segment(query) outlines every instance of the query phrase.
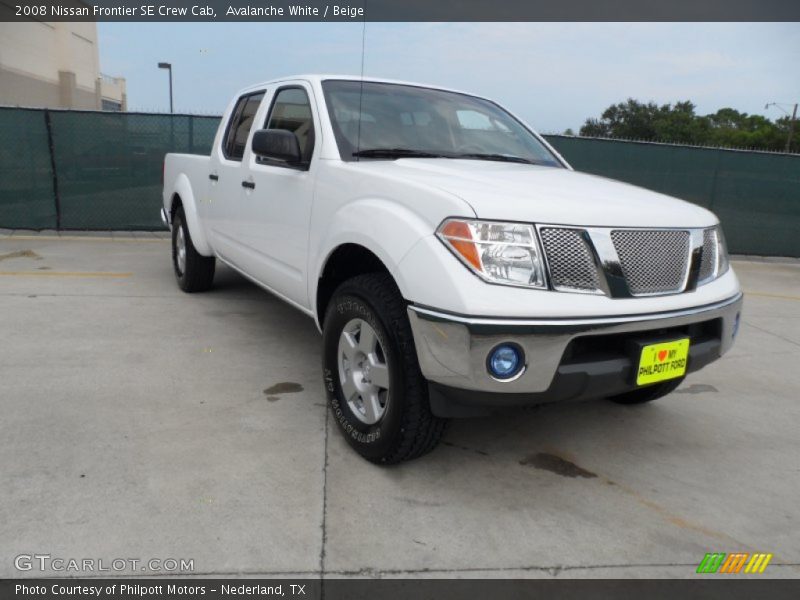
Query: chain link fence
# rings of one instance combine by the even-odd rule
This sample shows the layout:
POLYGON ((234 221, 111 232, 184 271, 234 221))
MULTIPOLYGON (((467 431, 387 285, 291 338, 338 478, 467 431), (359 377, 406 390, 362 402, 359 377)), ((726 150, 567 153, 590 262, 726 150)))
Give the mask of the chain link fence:
POLYGON ((210 150, 220 117, 178 115, 0 108, 0 228, 91 230, 145 230, 163 228, 159 215, 163 157, 168 152, 204 154, 210 150))
POLYGON ((205 153, 210 151, 219 119, 177 115, 113 113, 50 112, 60 211, 60 227, 64 229, 144 229, 162 226, 159 215, 162 165, 166 152, 191 153, 205 153))
MULTIPOLYGON (((160 114, 93 112, 38 109, 0 108, 0 228, 17 229, 117 230, 160 230, 161 180, 163 157, 168 152, 209 154, 220 117, 160 114)), ((545 138, 578 170, 614 178, 682 198, 713 210, 721 218, 732 253, 800 257, 800 155, 794 155, 550 135, 545 138)))
POLYGON ((740 254, 800 257, 800 155, 686 146, 668 144, 550 135, 545 137, 571 164, 575 169, 627 182, 690 201, 712 210, 721 220, 730 251, 740 254))
POLYGON ((54 202, 54 180, 49 147, 48 129, 43 111, 11 110, 0 110, 0 228, 56 228, 56 206, 54 202))

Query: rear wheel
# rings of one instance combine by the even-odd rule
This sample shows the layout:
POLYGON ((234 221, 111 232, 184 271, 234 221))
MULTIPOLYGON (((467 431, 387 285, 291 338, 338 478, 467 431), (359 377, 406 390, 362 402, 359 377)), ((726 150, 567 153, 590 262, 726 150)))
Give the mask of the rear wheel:
POLYGON ((437 445, 444 431, 445 421, 431 414, 427 383, 420 370, 404 301, 392 278, 386 274, 375 273, 355 277, 343 283, 334 293, 325 315, 323 337, 323 372, 328 400, 339 428, 350 445, 362 456, 371 462, 389 464, 415 458, 430 451, 437 445))
POLYGON ((615 403, 632 405, 633 404, 641 404, 653 401, 663 397, 673 392, 683 382, 684 378, 683 377, 657 384, 652 385, 607 398, 615 403))
POLYGON ((173 217, 172 238, 172 255, 174 271, 180 288, 185 292, 190 293, 206 291, 212 286, 215 270, 215 258, 200 255, 193 245, 186 221, 183 207, 178 207, 173 217))

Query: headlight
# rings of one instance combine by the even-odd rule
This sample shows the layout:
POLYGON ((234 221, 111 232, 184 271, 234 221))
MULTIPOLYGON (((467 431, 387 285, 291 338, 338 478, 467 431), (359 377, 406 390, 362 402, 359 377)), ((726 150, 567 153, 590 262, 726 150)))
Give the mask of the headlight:
POLYGON ((701 267, 701 284, 711 282, 724 274, 729 269, 729 260, 727 248, 721 226, 717 226, 704 231, 703 256, 701 267))
POLYGON ((467 267, 484 280, 493 283, 543 289, 547 288, 542 261, 542 257, 534 226, 526 224, 508 223, 460 219, 447 219, 438 228, 437 235, 445 244, 467 267))
POLYGON ((723 275, 728 269, 730 265, 727 246, 721 226, 717 226, 715 229, 717 242, 717 277, 723 275))

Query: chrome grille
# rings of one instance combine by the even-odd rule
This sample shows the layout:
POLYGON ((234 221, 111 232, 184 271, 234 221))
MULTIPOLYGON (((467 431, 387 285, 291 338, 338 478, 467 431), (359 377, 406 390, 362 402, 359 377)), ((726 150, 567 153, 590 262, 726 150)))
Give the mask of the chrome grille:
POLYGON ((611 235, 612 242, 619 257, 622 271, 632 295, 652 295, 683 291, 689 264, 690 232, 683 230, 612 230, 611 235))
POLYGON ((698 278, 699 282, 703 282, 713 277, 717 261, 717 235, 715 229, 707 229, 703 231, 703 246, 700 270, 698 278))
POLYGON ((541 228, 540 234, 545 253, 547 258, 551 281, 554 289, 565 291, 575 291, 596 292, 599 288, 598 274, 591 250, 584 238, 582 230, 565 228, 541 228))

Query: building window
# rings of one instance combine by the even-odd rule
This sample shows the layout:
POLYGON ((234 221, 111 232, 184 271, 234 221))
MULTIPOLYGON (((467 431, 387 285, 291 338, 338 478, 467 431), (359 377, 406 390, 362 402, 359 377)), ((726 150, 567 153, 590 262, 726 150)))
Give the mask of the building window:
POLYGON ((101 109, 104 111, 108 111, 121 112, 122 108, 121 102, 105 99, 101 99, 101 109))

